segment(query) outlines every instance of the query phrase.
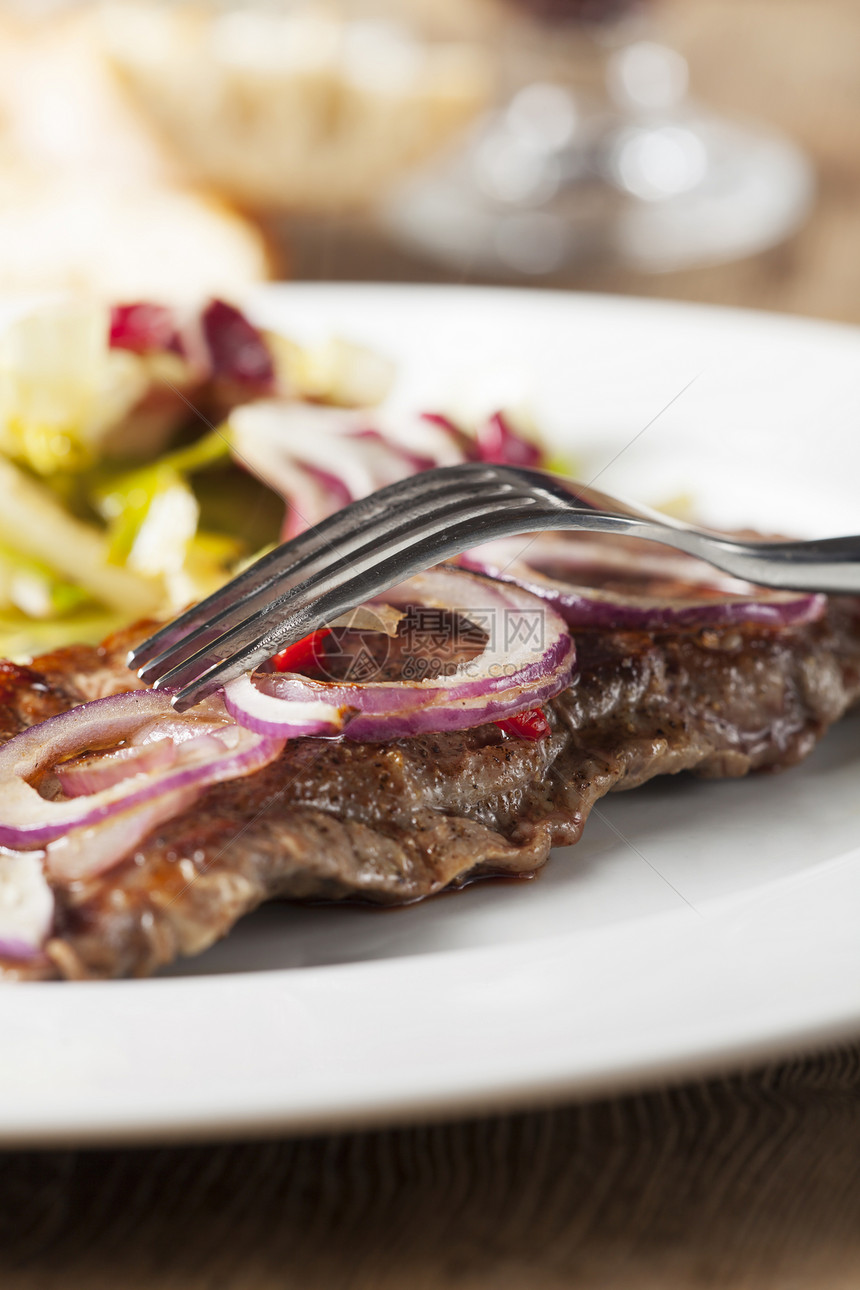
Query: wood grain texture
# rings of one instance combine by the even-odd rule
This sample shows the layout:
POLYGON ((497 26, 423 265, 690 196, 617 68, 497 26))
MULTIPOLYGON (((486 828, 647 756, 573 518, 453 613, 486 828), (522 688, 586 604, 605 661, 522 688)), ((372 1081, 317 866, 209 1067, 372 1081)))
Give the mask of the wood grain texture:
POLYGON ((136 1151, 61 1152, 0 1157, 0 1282, 6 1290, 150 1290, 213 1290, 222 1288, 306 1290, 484 1290, 554 1290, 562 1286, 647 1288, 754 1287, 758 1290, 856 1287, 860 1278, 860 1047, 723 1080, 568 1108, 447 1125, 289 1141, 136 1151))
MULTIPOLYGON (((633 1097, 494 1119, 365 1134, 182 1149, 32 1153, 0 1157, 0 1284, 4 1290, 481 1290, 700 1290, 855 1290, 860 1284, 860 1051, 860 1046, 713 1081, 633 1097)), ((860 0, 665 0, 661 11, 666 33, 689 55, 698 96, 735 113, 767 119, 793 132, 813 154, 819 169, 820 201, 808 225, 786 246, 738 264, 658 277, 566 274, 552 284, 783 310, 859 322, 860 314, 860 0)), ((294 230, 294 260, 300 276, 438 281, 440 272, 393 249, 366 227, 328 223, 294 230)))

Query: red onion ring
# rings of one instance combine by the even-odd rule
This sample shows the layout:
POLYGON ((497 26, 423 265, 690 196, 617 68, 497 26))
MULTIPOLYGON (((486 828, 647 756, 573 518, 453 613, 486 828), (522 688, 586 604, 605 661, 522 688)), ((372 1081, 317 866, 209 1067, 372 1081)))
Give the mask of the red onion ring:
POLYGON ((542 449, 515 431, 502 411, 491 416, 470 435, 439 413, 395 414, 268 398, 245 403, 231 412, 230 423, 236 459, 281 496, 288 505, 281 539, 288 540, 354 499, 366 496, 379 488, 434 466, 481 460, 531 466, 541 463, 542 449))
POLYGON ((133 774, 161 770, 174 763, 177 756, 177 748, 168 738, 159 741, 137 746, 129 745, 98 756, 86 757, 80 761, 59 765, 53 769, 65 797, 75 797, 88 795, 110 787, 133 774))
POLYGON ((205 712, 203 705, 198 705, 193 711, 183 715, 172 713, 166 717, 161 716, 144 724, 127 739, 128 745, 141 746, 168 740, 177 745, 205 734, 223 732, 233 724, 226 719, 226 715, 220 707, 215 707, 221 714, 220 719, 213 719, 209 712, 205 712))
POLYGON ((276 758, 283 746, 283 740, 257 735, 241 727, 228 727, 235 746, 214 754, 207 748, 201 757, 160 770, 133 775, 95 793, 66 800, 45 800, 28 781, 64 758, 99 747, 109 747, 131 737, 157 715, 173 718, 169 695, 151 691, 134 691, 103 698, 70 710, 19 733, 0 748, 0 845, 21 848, 40 847, 66 834, 70 829, 87 828, 165 795, 250 774, 276 758))
POLYGON ((0 939, 0 960, 6 959, 15 962, 29 962, 35 959, 43 958, 40 946, 32 946, 20 938, 4 937, 0 939))
POLYGON ((249 673, 226 685, 225 691, 225 705, 233 717, 247 728, 261 735, 288 738, 337 735, 343 731, 346 708, 327 702, 323 695, 317 700, 295 700, 288 696, 258 688, 257 682, 281 679, 281 674, 265 674, 254 679, 249 673))
POLYGON ((352 432, 349 438, 362 440, 380 445, 387 453, 403 462, 409 474, 419 473, 437 465, 435 458, 414 452, 409 448, 376 428, 368 427, 363 427, 352 432))
POLYGON ((574 646, 562 620, 548 607, 523 590, 481 578, 449 565, 418 575, 385 594, 388 601, 462 614, 478 626, 488 628, 488 643, 480 656, 433 680, 353 683, 313 680, 296 673, 272 673, 243 677, 226 685, 224 704, 237 721, 262 735, 343 734, 351 739, 368 740, 405 737, 424 732, 457 730, 508 717, 538 705, 561 691, 569 682, 575 662, 574 646))
POLYGON ((60 882, 87 880, 111 868, 132 851, 150 832, 191 805, 202 790, 201 786, 164 793, 136 809, 123 811, 94 825, 71 829, 63 836, 49 843, 45 851, 46 867, 51 877, 60 882))
POLYGON ((736 626, 746 622, 775 628, 817 621, 825 612, 826 596, 766 589, 732 578, 693 557, 625 539, 626 549, 590 536, 543 533, 533 538, 502 539, 471 550, 458 558, 461 566, 522 588, 552 605, 569 627, 653 631, 683 628, 736 626), (577 575, 597 570, 608 579, 637 573, 648 579, 679 584, 677 595, 624 593, 578 583, 577 575), (541 565, 571 573, 562 580, 543 571, 541 565))

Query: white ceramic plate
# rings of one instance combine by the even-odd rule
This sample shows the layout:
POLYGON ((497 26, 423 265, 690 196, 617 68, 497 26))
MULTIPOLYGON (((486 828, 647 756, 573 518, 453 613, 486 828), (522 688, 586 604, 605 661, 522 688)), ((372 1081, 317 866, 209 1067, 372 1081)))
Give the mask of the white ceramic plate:
MULTIPOLYGON (((579 847, 560 850, 534 883, 485 884, 405 910, 269 907, 248 920, 221 945, 163 978, 148 981, 8 988, 2 995, 0 1141, 11 1143, 182 1137, 376 1123, 618 1089, 808 1047, 825 1038, 860 1034, 860 723, 848 718, 803 767, 782 775, 731 782, 664 781, 602 802, 579 847)), ((826 324, 690 306, 549 293, 326 285, 270 288, 254 302, 258 318, 303 337, 338 332, 376 345, 402 363, 401 399, 427 406, 520 397, 530 381, 537 419, 605 488, 653 501, 686 491, 712 521, 823 535, 860 529, 860 331, 826 324)))

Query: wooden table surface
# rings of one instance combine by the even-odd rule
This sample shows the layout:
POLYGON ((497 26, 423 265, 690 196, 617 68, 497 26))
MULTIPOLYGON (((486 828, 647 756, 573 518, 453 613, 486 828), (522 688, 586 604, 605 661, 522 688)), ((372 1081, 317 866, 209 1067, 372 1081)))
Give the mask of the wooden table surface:
MULTIPOLYGON (((860 1284, 860 1047, 827 1052, 735 1076, 629 1097, 483 1120, 300 1140, 158 1149, 0 1155, 0 1284, 4 1290, 274 1290, 555 1290, 560 1287, 672 1290, 709 1286, 775 1290, 855 1290, 860 1284)), ((667 34, 689 55, 698 96, 718 106, 781 124, 803 142, 819 164, 820 196, 808 225, 785 246, 738 264, 660 277, 617 275, 570 276, 550 283, 784 310, 860 323, 860 0, 667 0, 662 17, 667 34)), ((439 271, 395 251, 361 228, 329 225, 295 232, 295 268, 301 276, 437 280, 439 271)))

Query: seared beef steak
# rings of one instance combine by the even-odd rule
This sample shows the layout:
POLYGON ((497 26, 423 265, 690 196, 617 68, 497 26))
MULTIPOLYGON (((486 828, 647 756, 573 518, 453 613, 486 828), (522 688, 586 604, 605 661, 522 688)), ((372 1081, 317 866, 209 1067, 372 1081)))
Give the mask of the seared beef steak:
MULTIPOLYGON (((578 674, 574 685, 547 707, 553 734, 538 743, 508 738, 493 724, 458 734, 424 736, 378 744, 311 739, 291 740, 278 760, 254 775, 210 788, 190 809, 163 826, 124 862, 96 879, 57 888, 57 918, 47 966, 0 962, 0 978, 145 975, 180 954, 198 953, 266 898, 358 899, 387 903, 409 902, 486 874, 522 874, 542 866, 552 845, 576 842, 593 802, 612 789, 632 788, 657 775, 688 770, 713 777, 789 766, 806 756, 826 728, 860 697, 860 608, 855 601, 832 601, 826 620, 782 631, 742 629, 677 633, 577 632, 578 674)), ((124 633, 99 649, 69 649, 38 659, 28 668, 0 664, 0 734, 4 737, 77 703, 136 685, 123 662, 132 636, 124 633)))

